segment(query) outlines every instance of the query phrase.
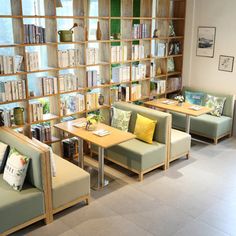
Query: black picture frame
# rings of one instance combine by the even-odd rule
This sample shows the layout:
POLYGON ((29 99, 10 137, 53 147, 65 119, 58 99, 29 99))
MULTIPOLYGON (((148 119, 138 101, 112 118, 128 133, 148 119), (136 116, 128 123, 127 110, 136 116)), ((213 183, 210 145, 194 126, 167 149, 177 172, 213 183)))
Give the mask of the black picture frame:
POLYGON ((233 56, 221 55, 219 57, 219 61, 218 70, 220 71, 229 72, 233 72, 234 62, 234 58, 233 56))
POLYGON ((216 27, 200 26, 198 28, 197 41, 196 56, 205 57, 214 58, 215 43, 216 35, 216 27))

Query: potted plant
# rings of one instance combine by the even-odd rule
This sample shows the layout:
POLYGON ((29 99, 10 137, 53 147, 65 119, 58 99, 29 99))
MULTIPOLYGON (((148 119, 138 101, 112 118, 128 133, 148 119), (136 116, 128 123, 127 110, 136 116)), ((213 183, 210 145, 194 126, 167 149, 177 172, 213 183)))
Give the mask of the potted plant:
POLYGON ((92 131, 96 129, 96 125, 97 123, 102 121, 102 116, 99 114, 98 114, 92 113, 94 114, 89 114, 86 120, 86 130, 92 131))
POLYGON ((184 97, 181 95, 179 95, 174 98, 174 99, 179 102, 178 103, 177 105, 180 106, 182 106, 184 101, 184 97))

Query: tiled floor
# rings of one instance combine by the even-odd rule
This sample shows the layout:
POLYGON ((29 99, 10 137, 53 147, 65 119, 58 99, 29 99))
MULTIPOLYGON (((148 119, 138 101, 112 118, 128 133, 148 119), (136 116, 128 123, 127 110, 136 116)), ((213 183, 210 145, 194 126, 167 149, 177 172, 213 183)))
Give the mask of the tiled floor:
POLYGON ((107 236, 111 235, 144 236, 154 235, 167 236, 171 235, 178 236, 217 236, 236 235, 236 139, 232 138, 221 142, 217 145, 194 143, 191 150, 191 158, 188 160, 182 159, 171 164, 171 168, 165 172, 161 170, 157 170, 145 175, 144 182, 137 182, 134 177, 128 177, 111 182, 109 186, 102 191, 91 191, 92 201, 89 206, 85 206, 79 205, 65 211, 56 215, 55 220, 52 224, 46 226, 41 222, 27 228, 13 235, 73 236, 77 235, 86 236, 107 236))

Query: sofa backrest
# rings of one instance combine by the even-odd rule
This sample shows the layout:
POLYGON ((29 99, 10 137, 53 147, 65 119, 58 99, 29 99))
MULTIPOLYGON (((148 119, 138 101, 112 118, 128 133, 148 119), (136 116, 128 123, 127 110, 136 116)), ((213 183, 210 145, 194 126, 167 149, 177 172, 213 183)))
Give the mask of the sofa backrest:
POLYGON ((13 147, 17 150, 22 154, 28 157, 31 159, 29 165, 27 173, 26 180, 28 182, 37 188, 41 190, 43 190, 44 189, 42 173, 42 164, 41 159, 44 154, 44 153, 31 144, 31 140, 25 136, 21 134, 19 134, 15 135, 16 132, 11 130, 10 129, 5 127, 1 127, 0 130, 0 141, 1 141, 13 147))
POLYGON ((171 126, 171 116, 170 114, 155 110, 141 106, 135 105, 130 103, 122 102, 115 102, 114 107, 119 109, 128 111, 132 111, 129 127, 129 132, 133 133, 134 132, 137 115, 138 114, 157 121, 157 123, 154 134, 153 140, 157 141, 158 142, 166 144, 167 143, 168 135, 169 130, 171 126))
MULTIPOLYGON (((188 91, 197 92, 201 92, 205 93, 205 98, 206 100, 206 96, 207 94, 219 97, 226 97, 226 100, 224 105, 223 114, 224 116, 233 117, 234 109, 235 96, 230 94, 218 93, 204 90, 197 89, 190 87, 185 86, 184 88, 183 86, 183 95, 186 90, 188 91)), ((204 105, 205 104, 205 100, 204 101, 204 105)))

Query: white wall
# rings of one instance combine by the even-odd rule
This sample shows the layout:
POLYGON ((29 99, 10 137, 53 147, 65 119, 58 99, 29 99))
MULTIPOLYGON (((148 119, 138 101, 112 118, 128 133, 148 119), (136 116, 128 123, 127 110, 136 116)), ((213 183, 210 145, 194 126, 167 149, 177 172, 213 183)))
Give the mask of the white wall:
POLYGON ((203 88, 208 90, 236 94, 236 59, 235 57, 234 69, 233 73, 218 71, 219 55, 227 55, 236 57, 236 0, 187 0, 187 6, 185 36, 184 67, 183 65, 183 84, 192 86, 198 88, 203 88), (216 27, 216 38, 214 58, 200 57, 196 56, 197 30, 198 26, 211 26, 216 27))

